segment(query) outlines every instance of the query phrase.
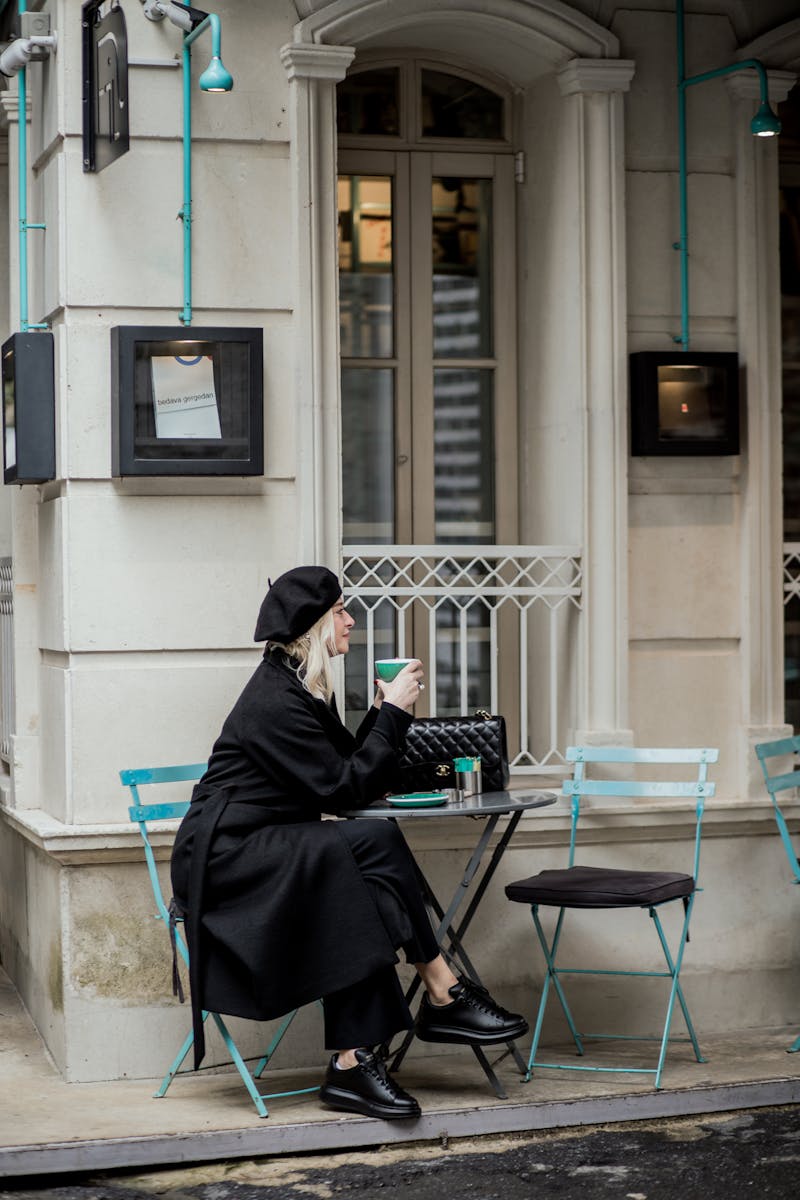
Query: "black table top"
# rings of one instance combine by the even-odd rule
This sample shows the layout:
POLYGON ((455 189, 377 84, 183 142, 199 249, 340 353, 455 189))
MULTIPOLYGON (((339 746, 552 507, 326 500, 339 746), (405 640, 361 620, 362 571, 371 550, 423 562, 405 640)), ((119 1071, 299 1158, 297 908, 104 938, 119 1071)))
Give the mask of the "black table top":
POLYGON ((559 795, 557 791, 540 790, 528 791, 509 791, 485 792, 435 806, 408 806, 394 805, 383 799, 374 802, 366 808, 350 810, 343 815, 350 817, 389 817, 398 818, 409 817, 446 818, 467 816, 472 818, 500 814, 508 814, 549 806, 555 803, 559 795))

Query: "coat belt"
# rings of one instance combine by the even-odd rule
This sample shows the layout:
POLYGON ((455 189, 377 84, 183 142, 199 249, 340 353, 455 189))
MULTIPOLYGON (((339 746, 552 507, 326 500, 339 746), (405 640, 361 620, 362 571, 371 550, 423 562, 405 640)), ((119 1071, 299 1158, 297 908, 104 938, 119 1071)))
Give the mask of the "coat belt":
POLYGON ((201 923, 204 907, 204 895, 211 844, 217 824, 231 796, 231 789, 223 789, 209 794, 203 799, 201 813, 194 827, 188 885, 188 912, 186 916, 186 928, 190 954, 189 973, 194 1044, 194 1070, 198 1069, 205 1054, 204 1019, 201 1005, 203 940, 201 923))

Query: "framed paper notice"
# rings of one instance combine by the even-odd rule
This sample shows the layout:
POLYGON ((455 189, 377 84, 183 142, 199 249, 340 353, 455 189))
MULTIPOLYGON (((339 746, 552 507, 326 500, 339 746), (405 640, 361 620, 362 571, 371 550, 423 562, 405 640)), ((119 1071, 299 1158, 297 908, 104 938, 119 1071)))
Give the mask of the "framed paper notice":
POLYGON ((214 383, 212 358, 207 356, 186 357, 158 355, 151 357, 156 438, 160 439, 207 438, 221 438, 219 413, 214 383))
POLYGON ((111 330, 112 372, 112 473, 116 476, 158 475, 259 475, 263 473, 263 333, 260 328, 230 327, 117 326, 111 330))

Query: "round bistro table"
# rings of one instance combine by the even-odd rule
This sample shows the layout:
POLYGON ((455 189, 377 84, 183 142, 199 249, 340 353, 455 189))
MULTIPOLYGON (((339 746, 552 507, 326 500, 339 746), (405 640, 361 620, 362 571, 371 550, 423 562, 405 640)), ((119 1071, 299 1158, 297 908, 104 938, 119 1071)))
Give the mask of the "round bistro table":
MULTIPOLYGON (((350 819, 385 818, 401 822, 438 819, 459 820, 471 819, 479 825, 478 836, 450 900, 444 905, 417 863, 416 868, 426 903, 435 918, 436 939, 445 958, 458 970, 480 984, 481 980, 462 942, 476 912, 525 812, 548 807, 556 802, 559 793, 547 790, 486 792, 433 806, 396 805, 384 799, 364 808, 347 811, 344 815, 350 819), (481 870, 486 851, 501 818, 508 818, 489 858, 481 870), (469 902, 457 926, 453 922, 471 892, 469 902)), ((472 1048, 497 1097, 506 1099, 507 1095, 481 1048, 473 1044, 472 1048)), ((393 1053, 392 1071, 398 1069, 414 1038, 413 1030, 407 1033, 399 1047, 393 1053)), ((523 1074, 527 1068, 513 1040, 506 1044, 523 1074)), ((420 985, 420 979, 416 976, 405 995, 411 1004, 420 985)))

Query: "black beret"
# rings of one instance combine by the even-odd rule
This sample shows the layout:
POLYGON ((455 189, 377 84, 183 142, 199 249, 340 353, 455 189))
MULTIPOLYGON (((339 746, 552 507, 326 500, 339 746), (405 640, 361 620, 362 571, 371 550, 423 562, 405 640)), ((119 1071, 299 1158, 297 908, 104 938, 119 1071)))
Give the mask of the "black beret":
POLYGON ((266 641, 288 644, 307 632, 338 600, 342 594, 342 587, 336 575, 323 566, 301 566, 288 571, 272 582, 260 608, 254 637, 255 641, 266 641))

